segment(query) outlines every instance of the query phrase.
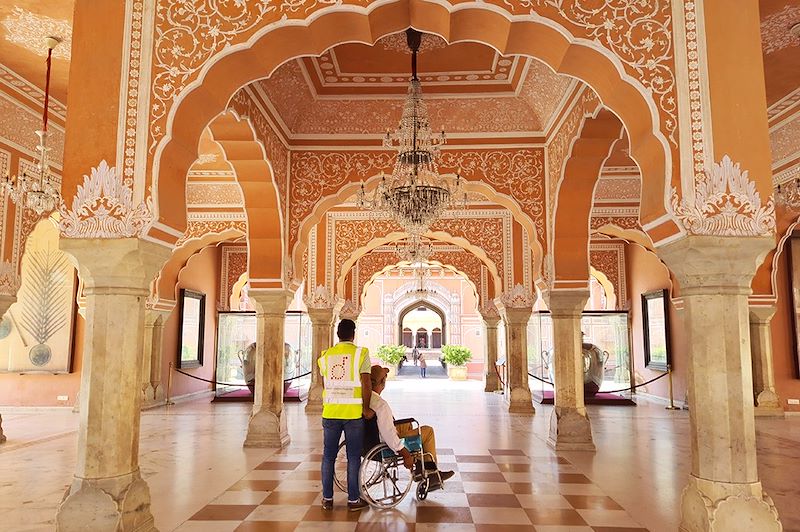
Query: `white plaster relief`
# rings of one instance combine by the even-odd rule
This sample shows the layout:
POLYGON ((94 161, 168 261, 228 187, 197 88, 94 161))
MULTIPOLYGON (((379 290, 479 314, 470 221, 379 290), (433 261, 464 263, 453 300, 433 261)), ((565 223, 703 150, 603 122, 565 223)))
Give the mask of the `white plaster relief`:
POLYGON ((62 43, 53 50, 53 58, 69 60, 71 48, 72 28, 67 20, 53 18, 33 13, 15 5, 11 14, 2 23, 6 30, 6 40, 14 44, 25 48, 38 55, 47 56, 47 47, 45 39, 50 36, 60 39, 62 43))
POLYGON ((525 288, 522 284, 516 284, 510 291, 504 292, 499 298, 505 308, 531 308, 534 302, 534 298, 530 291, 525 288))
POLYGON ((15 296, 20 288, 21 280, 14 263, 7 261, 3 261, 0 265, 0 295, 9 296, 15 296))
POLYGON ((761 25, 762 47, 764 55, 768 55, 790 47, 800 46, 800 37, 793 34, 788 30, 795 24, 800 23, 800 6, 787 5, 782 9, 763 18, 761 25))
POLYGON ((62 236, 70 238, 125 238, 145 235, 153 221, 151 197, 139 204, 134 203, 132 190, 124 185, 117 169, 108 165, 103 159, 96 168, 92 168, 91 174, 84 177, 84 183, 79 186, 69 209, 62 204, 60 227, 62 236))
POLYGON ((336 303, 336 298, 328 289, 328 288, 322 285, 317 285, 312 292, 304 297, 303 300, 307 307, 313 309, 329 309, 334 307, 336 303))
POLYGON ((739 163, 735 163, 726 154, 720 163, 711 163, 707 165, 704 179, 696 183, 693 197, 687 194, 679 201, 676 188, 672 188, 671 206, 674 214, 689 233, 701 235, 732 236, 773 236, 776 229, 773 196, 769 197, 768 201, 763 205, 755 184, 749 177, 747 170, 743 170, 739 163))

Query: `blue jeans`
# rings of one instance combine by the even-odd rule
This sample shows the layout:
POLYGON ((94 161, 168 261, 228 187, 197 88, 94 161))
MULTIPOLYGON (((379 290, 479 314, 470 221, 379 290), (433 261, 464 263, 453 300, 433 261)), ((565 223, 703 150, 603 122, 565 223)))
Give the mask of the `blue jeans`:
POLYGON ((364 423, 362 418, 354 419, 332 419, 322 418, 323 432, 323 456, 321 468, 323 499, 333 499, 334 469, 335 461, 342 432, 345 434, 347 459, 347 475, 348 497, 349 502, 356 502, 360 499, 359 478, 359 472, 363 445, 364 423))

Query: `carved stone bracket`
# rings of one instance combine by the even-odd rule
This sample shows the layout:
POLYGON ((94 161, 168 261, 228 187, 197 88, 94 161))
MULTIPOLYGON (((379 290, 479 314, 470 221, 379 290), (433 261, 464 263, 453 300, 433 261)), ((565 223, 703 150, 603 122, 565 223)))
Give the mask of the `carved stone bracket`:
POLYGON ((312 292, 303 298, 305 305, 310 309, 329 309, 335 307, 338 299, 330 292, 326 286, 322 285, 318 285, 312 292))
POLYGON ((512 309, 523 308, 531 308, 534 303, 534 296, 522 284, 517 284, 510 290, 502 294, 499 299, 503 307, 512 309))
POLYGON ((149 198, 144 202, 135 205, 132 190, 123 183, 122 177, 116 167, 111 167, 103 159, 96 168, 92 168, 91 174, 84 177, 84 183, 78 187, 70 208, 63 204, 60 210, 61 216, 60 226, 61 236, 69 238, 102 238, 107 239, 143 236, 152 224, 153 219, 152 199, 149 198))
POLYGON ((15 265, 8 261, 3 261, 0 265, 0 295, 5 296, 16 296, 21 284, 21 279, 18 273, 17 273, 15 265))
POLYGON ((696 182, 693 194, 686 192, 680 201, 676 190, 673 186, 671 201, 672 211, 689 234, 701 235, 728 236, 773 236, 776 230, 774 198, 771 196, 764 205, 753 181, 749 178, 748 171, 742 169, 739 163, 734 163, 729 156, 725 154, 720 163, 708 162, 703 178, 696 182))
POLYGON ((361 309, 357 303, 352 300, 346 299, 339 313, 339 317, 342 319, 349 319, 354 320, 358 317, 361 312, 361 309))

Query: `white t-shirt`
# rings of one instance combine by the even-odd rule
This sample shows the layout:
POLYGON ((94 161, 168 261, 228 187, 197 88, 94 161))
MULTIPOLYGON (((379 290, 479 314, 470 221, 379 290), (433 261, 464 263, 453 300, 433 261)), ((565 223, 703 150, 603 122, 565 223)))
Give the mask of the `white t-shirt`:
POLYGON ((377 422, 381 439, 388 447, 397 452, 404 447, 402 442, 398 435, 394 425, 394 419, 392 411, 389 405, 378 393, 373 390, 371 396, 370 403, 370 407, 375 413, 377 418, 377 422))

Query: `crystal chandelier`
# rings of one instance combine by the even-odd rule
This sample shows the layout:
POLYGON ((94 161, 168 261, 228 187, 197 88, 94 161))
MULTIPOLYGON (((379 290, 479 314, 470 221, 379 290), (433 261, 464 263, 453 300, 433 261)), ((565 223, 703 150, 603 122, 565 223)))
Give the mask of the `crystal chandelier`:
POLYGON ((412 75, 399 127, 394 133, 388 132, 383 142, 386 148, 395 149, 398 153, 391 176, 383 176, 372 197, 368 198, 362 181, 358 197, 359 206, 377 213, 387 213, 410 235, 420 235, 429 229, 430 225, 441 216, 444 210, 454 205, 455 199, 461 193, 462 181, 459 175, 452 180, 439 175, 437 162, 440 148, 446 141, 444 131, 436 136, 431 129, 426 106, 422 98, 421 86, 417 74, 417 54, 421 40, 421 33, 409 28, 406 32, 408 46, 412 53, 412 75))
POLYGON ((401 260, 413 264, 425 262, 429 259, 433 249, 430 241, 422 239, 419 235, 412 234, 409 238, 395 245, 395 252, 401 260))
POLYGON ((52 54, 53 49, 61 41, 54 37, 48 37, 46 41, 48 49, 46 79, 42 130, 35 132, 39 139, 37 159, 34 171, 30 173, 24 170, 20 176, 12 176, 7 172, 0 182, 2 189, 6 191, 12 201, 19 206, 33 211, 39 216, 54 210, 61 204, 60 181, 50 168, 50 149, 47 145, 48 129, 49 88, 52 54))

